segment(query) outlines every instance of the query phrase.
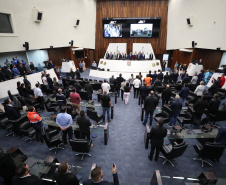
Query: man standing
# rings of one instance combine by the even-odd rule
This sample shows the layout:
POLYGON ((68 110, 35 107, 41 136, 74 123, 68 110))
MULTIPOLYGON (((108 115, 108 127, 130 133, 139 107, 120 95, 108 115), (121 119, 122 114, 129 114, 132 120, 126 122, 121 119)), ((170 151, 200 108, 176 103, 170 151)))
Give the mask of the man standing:
POLYGON ((150 87, 151 83, 151 78, 148 73, 144 79, 145 83, 146 81, 147 87, 150 87))
POLYGON ((180 98, 181 97, 183 105, 185 105, 185 101, 189 93, 189 88, 188 88, 186 83, 185 82, 184 87, 183 86, 180 92, 179 93, 180 98))
POLYGON ((131 76, 128 80, 128 81, 130 85, 131 90, 134 85, 134 80, 135 80, 133 76, 133 74, 131 74, 131 76))
POLYGON ((215 115, 218 111, 221 101, 219 99, 219 95, 217 94, 215 94, 213 100, 212 98, 208 104, 207 108, 208 112, 215 115))
POLYGON ((17 168, 16 173, 17 175, 13 177, 12 181, 12 185, 26 185, 24 184, 29 185, 42 185, 42 183, 41 179, 36 176, 29 173, 30 172, 30 168, 29 165, 27 165, 23 163, 24 164, 22 164, 17 168))
POLYGON ((60 88, 59 87, 58 92, 56 95, 56 101, 57 101, 60 108, 61 110, 61 106, 66 106, 66 98, 64 94, 62 93, 62 89, 60 88))
POLYGON ((113 86, 114 92, 115 90, 116 82, 116 78, 115 80, 114 75, 111 75, 113 76, 109 79, 109 83, 113 86))
POLYGON ((153 114, 158 104, 158 100, 157 97, 154 96, 154 91, 151 91, 150 94, 150 96, 146 97, 144 104, 145 116, 144 122, 141 124, 146 125, 148 119, 149 113, 150 115, 150 126, 152 126, 153 114))
POLYGON ((62 161, 58 167, 58 169, 55 173, 54 178, 56 181, 57 185, 79 185, 79 181, 76 176, 77 175, 72 174, 69 170, 69 166, 67 162, 68 161, 62 161))
POLYGON ((222 74, 221 79, 220 77, 220 82, 219 87, 222 88, 224 86, 225 82, 225 74, 222 74))
POLYGON ((24 79, 25 80, 23 80, 26 88, 28 88, 29 84, 30 85, 32 84, 27 80, 27 76, 25 74, 24 79))
POLYGON ((78 67, 75 73, 76 73, 76 78, 79 79, 81 77, 80 72, 78 67))
POLYGON ((109 114, 111 105, 111 100, 109 96, 107 96, 107 91, 104 91, 104 95, 101 96, 101 98, 100 102, 102 106, 103 110, 103 121, 105 124, 105 115, 107 111, 107 118, 108 122, 111 122, 110 117, 110 112, 109 114))
POLYGON ((9 79, 13 79, 13 73, 10 68, 9 65, 6 70, 6 78, 9 79))
POLYGON ((77 123, 79 126, 80 131, 80 135, 82 139, 85 139, 86 136, 87 140, 90 140, 90 128, 91 124, 90 120, 85 117, 85 113, 83 109, 80 113, 80 117, 78 117, 77 122, 77 123))
POLYGON ((116 78, 116 88, 118 95, 118 99, 120 96, 120 90, 121 84, 123 81, 123 79, 122 74, 119 74, 119 77, 116 78))
POLYGON ((108 59, 109 59, 110 56, 109 55, 108 50, 105 55, 105 58, 108 59))
POLYGON ((105 90, 106 92, 107 90, 107 94, 108 94, 110 89, 110 85, 108 84, 106 79, 104 79, 104 84, 103 82, 101 86, 104 93, 105 90))
POLYGON ((119 182, 117 173, 116 169, 117 169, 115 164, 114 163, 112 167, 113 179, 113 183, 108 182, 108 181, 103 180, 103 173, 101 168, 99 167, 94 168, 91 172, 91 179, 86 179, 88 180, 83 181, 83 185, 119 185, 119 182))
POLYGON ((92 100, 93 89, 91 84, 89 82, 88 84, 88 79, 86 79, 86 83, 87 82, 84 87, 85 91, 87 91, 89 101, 90 100, 92 100))
POLYGON ((81 106, 80 105, 81 99, 80 95, 76 92, 76 88, 73 88, 71 94, 70 92, 70 96, 72 104, 73 111, 75 114, 77 108, 77 110, 78 116, 80 114, 81 106))
POLYGON ((195 113, 194 114, 194 118, 197 119, 201 120, 202 115, 207 107, 208 102, 202 98, 204 97, 202 96, 201 95, 201 99, 197 101, 196 102, 193 108, 194 108, 195 113))
POLYGON ((34 89, 34 94, 36 99, 37 97, 37 100, 40 104, 42 110, 44 110, 44 99, 43 94, 40 88, 40 84, 38 82, 35 86, 37 87, 34 89))
POLYGON ((166 89, 163 90, 162 95, 162 106, 166 105, 164 104, 166 103, 167 105, 170 100, 171 94, 171 92, 170 85, 168 85, 167 84, 166 89))
POLYGON ((21 63, 18 68, 18 69, 20 73, 20 75, 24 76, 25 75, 25 71, 21 63))
POLYGON ((155 157, 155 161, 159 160, 158 159, 160 150, 163 145, 164 141, 165 136, 166 138, 167 133, 167 129, 164 127, 163 126, 164 123, 162 118, 160 118, 158 122, 158 125, 154 127, 153 126, 150 132, 150 135, 149 136, 151 144, 151 148, 150 155, 148 157, 151 162, 154 154, 155 149, 156 150, 155 157))
POLYGON ((153 60, 154 56, 153 58, 153 53, 151 52, 149 59, 152 60, 153 60))
POLYGON ((61 109, 61 113, 58 114, 56 118, 56 124, 61 128, 63 135, 63 141, 65 146, 67 143, 67 136, 68 134, 69 140, 72 139, 73 131, 72 126, 72 122, 73 124, 72 118, 70 114, 67 114, 67 110, 66 106, 62 106, 61 109))
POLYGON ((137 98, 139 93, 141 82, 141 80, 140 80, 138 75, 137 75, 135 80, 134 81, 134 99, 136 97, 137 98))
POLYGON ((49 88, 51 90, 51 94, 53 91, 53 82, 51 76, 50 78, 50 74, 47 74, 46 77, 47 77, 47 81, 49 88))
POLYGON ((176 95, 175 100, 174 102, 173 100, 170 106, 170 110, 171 108, 172 112, 170 120, 170 124, 167 125, 171 126, 169 127, 174 126, 176 125, 177 118, 180 113, 180 112, 182 108, 182 104, 180 100, 179 101, 180 97, 179 95, 176 95))
POLYGON ((149 89, 146 85, 148 84, 145 82, 143 82, 143 86, 141 86, 140 91, 141 105, 142 105, 145 99, 148 95, 150 92, 150 87, 149 89))
POLYGON ((28 109, 28 113, 27 116, 29 120, 32 125, 32 126, 35 130, 36 140, 37 142, 41 141, 41 143, 45 143, 44 142, 41 131, 41 127, 43 126, 42 122, 42 118, 38 115, 34 107, 32 106, 31 105, 28 109))

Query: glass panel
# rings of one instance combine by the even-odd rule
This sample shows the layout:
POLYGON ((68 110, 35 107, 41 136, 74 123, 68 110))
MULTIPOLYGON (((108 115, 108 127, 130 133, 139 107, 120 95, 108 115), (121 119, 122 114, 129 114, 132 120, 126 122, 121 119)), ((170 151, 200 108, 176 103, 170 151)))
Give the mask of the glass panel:
POLYGON ((10 20, 10 16, 11 15, 7 14, 0 13, 0 33, 13 33, 13 32, 10 20))

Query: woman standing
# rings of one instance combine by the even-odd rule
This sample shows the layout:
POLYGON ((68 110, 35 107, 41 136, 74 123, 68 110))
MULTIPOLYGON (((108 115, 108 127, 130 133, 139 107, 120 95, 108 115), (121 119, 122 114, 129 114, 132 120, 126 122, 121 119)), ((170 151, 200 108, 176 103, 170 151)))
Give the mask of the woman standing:
POLYGON ((84 61, 82 63, 83 67, 83 71, 86 71, 86 65, 84 61))
POLYGON ((125 104, 128 104, 130 94, 131 90, 130 86, 129 88, 129 83, 126 83, 126 86, 124 88, 124 94, 125 100, 125 104))

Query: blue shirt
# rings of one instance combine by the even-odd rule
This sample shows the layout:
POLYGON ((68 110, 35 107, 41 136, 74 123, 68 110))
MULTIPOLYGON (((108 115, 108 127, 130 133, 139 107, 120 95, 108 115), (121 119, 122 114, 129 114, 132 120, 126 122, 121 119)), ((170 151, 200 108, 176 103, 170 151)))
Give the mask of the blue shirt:
POLYGON ((84 66, 83 65, 82 63, 79 63, 79 66, 80 68, 84 66))
POLYGON ((64 128, 68 126, 69 124, 72 125, 73 121, 72 123, 72 118, 70 114, 64 113, 60 113, 57 115, 56 122, 57 124, 64 128))
POLYGON ((14 74, 14 76, 18 76, 20 72, 19 71, 17 68, 13 68, 12 70, 14 74))

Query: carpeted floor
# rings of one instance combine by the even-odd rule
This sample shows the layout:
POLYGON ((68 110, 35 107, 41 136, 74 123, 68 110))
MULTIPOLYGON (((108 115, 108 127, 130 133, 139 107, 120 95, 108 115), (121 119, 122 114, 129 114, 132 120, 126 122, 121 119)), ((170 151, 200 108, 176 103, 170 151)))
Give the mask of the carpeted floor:
MULTIPOLYGON (((141 113, 141 108, 138 104, 138 99, 133 99, 133 90, 130 97, 129 102, 126 106, 120 97, 114 108, 114 119, 109 123, 110 127, 110 136, 108 145, 104 145, 104 135, 103 126, 96 129, 92 129, 92 132, 97 134, 97 138, 92 139, 94 145, 90 151, 91 157, 85 156, 82 162, 75 154, 67 144, 65 150, 59 150, 56 155, 55 155, 53 150, 49 152, 48 147, 44 144, 40 144, 35 141, 31 144, 24 142, 25 138, 19 138, 10 136, 5 138, 5 131, 0 129, 0 147, 6 149, 12 146, 18 147, 22 151, 29 156, 35 156, 43 160, 47 155, 56 156, 59 161, 67 160, 69 164, 76 166, 83 179, 87 179, 92 163, 95 163, 102 168, 105 180, 112 181, 112 174, 111 169, 113 161, 117 165, 117 169, 120 185, 146 185, 150 184, 150 181, 155 170, 160 170, 161 175, 173 177, 191 177, 195 178, 202 172, 214 172, 218 178, 226 177, 226 152, 224 153, 219 162, 213 163, 215 162, 209 161, 214 165, 212 166, 205 165, 203 169, 199 161, 193 161, 193 157, 197 157, 194 148, 193 150, 193 145, 199 142, 195 139, 184 139, 189 144, 187 149, 183 155, 173 161, 176 167, 172 167, 169 163, 162 165, 163 159, 160 158, 157 162, 148 160, 148 156, 150 151, 150 144, 148 149, 145 149, 144 144, 144 136, 145 128, 141 123, 140 117, 141 113)), ((80 76, 84 78, 92 78, 88 76, 89 70, 87 70, 80 76)), ((42 117, 47 117, 51 115, 51 113, 41 113, 42 117)), ((170 142, 166 137, 165 144, 170 142)), ((217 124, 224 125, 223 121, 217 124)), ((173 183, 164 183, 167 184, 176 184, 175 182, 173 183)), ((181 181, 177 184, 184 184, 181 181)), ((101 108, 96 111, 101 112, 101 108)), ((96 99, 95 94, 92 98, 96 99)), ((160 102, 158 106, 161 106, 160 102)))

